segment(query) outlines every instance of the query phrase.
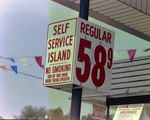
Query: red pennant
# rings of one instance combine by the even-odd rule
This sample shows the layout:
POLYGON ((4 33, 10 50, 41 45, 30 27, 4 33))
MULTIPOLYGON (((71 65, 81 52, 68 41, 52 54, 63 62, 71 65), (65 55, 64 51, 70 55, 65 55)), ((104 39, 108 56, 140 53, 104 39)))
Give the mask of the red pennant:
POLYGON ((132 49, 134 50, 127 50, 129 57, 131 64, 132 62, 137 49, 132 49))
POLYGON ((38 65, 43 68, 42 61, 42 56, 38 56, 40 57, 35 57, 35 59, 38 65))

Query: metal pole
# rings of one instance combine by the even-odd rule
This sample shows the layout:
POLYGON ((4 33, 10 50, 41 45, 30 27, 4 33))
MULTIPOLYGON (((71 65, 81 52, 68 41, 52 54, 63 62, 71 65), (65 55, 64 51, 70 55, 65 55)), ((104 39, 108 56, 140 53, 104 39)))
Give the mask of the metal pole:
POLYGON ((84 19, 87 20, 88 20, 89 12, 89 6, 90 0, 80 0, 80 6, 79 17, 84 19))
MULTIPOLYGON (((80 112, 81 108, 82 94, 82 88, 75 89, 73 88, 77 86, 75 85, 73 85, 72 94, 71 107, 70 120, 80 120, 80 112)), ((89 10, 89 4, 90 0, 80 0, 80 6, 79 17, 84 19, 87 20, 88 20, 89 10)))
POLYGON ((109 105, 107 105, 107 119, 105 120, 109 120, 109 105))
POLYGON ((106 100, 107 112, 107 116, 106 120, 109 120, 109 109, 110 105, 108 103, 108 98, 111 96, 108 96, 110 95, 106 96, 106 100))
MULTIPOLYGON (((72 89, 72 94, 71 109, 70 120, 80 120, 80 111, 81 107, 82 93, 82 88, 77 88, 79 89, 72 89)), ((75 88, 75 85, 74 86, 75 88)))

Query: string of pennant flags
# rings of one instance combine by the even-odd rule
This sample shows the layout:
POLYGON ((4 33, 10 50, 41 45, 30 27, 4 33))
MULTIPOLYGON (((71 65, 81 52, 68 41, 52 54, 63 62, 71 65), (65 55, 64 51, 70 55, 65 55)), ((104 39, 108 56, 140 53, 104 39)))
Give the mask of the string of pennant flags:
MULTIPOLYGON (((129 58, 130 62, 132 63, 133 60, 137 50, 140 50, 138 49, 133 49, 129 50, 120 50, 114 51, 114 56, 119 58, 120 57, 118 53, 120 51, 127 51, 129 58)), ((146 52, 150 50, 150 48, 141 48, 142 50, 142 52, 146 52)))
MULTIPOLYGON (((18 57, 4 58, 1 56, 0 55, 0 59, 7 59, 13 62, 14 64, 15 62, 14 58, 18 58, 24 63, 26 64, 24 65, 14 65, 0 66, 0 68, 6 71, 7 71, 7 66, 10 66, 13 71, 17 74, 19 72, 17 70, 18 66, 24 66, 25 67, 29 66, 33 66, 35 65, 31 65, 27 63, 27 59, 28 57, 18 57)), ((133 60, 136 52, 138 49, 132 49, 130 50, 120 50, 114 51, 114 56, 116 57, 120 57, 118 53, 120 51, 127 51, 129 56, 129 57, 131 64, 133 60)), ((39 66, 39 67, 44 68, 44 65, 42 65, 42 56, 30 56, 30 57, 34 57, 36 62, 39 66)), ((145 48, 143 49, 142 47, 142 52, 146 52, 150 50, 150 48, 145 48)))
MULTIPOLYGON (((21 66, 27 67, 28 66, 34 66, 27 63, 27 59, 28 57, 17 57, 7 58, 3 58, 1 55, 0 57, 2 59, 6 59, 12 61, 14 64, 15 62, 14 58, 18 58, 24 63, 26 64, 24 65, 21 66)), ((42 68, 44 67, 42 64, 42 56, 30 56, 30 57, 34 57, 37 64, 42 68)), ((21 65, 6 65, 9 66, 10 66, 13 71, 17 74, 18 73, 17 69, 19 68, 17 67, 21 65)), ((7 67, 5 66, 0 66, 0 68, 1 68, 6 71, 7 71, 7 67)))

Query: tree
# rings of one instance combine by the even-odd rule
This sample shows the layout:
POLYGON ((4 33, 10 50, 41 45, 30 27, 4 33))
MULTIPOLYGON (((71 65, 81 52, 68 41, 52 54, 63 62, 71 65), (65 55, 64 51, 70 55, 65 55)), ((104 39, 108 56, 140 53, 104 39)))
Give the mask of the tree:
POLYGON ((82 119, 80 120, 98 120, 91 117, 93 116, 90 114, 89 113, 86 117, 86 115, 82 116, 82 119))
POLYGON ((70 120, 70 113, 68 113, 68 114, 64 116, 64 120, 70 120))
POLYGON ((0 116, 0 120, 3 120, 2 116, 0 116))
MULTIPOLYGON (((82 119, 80 120, 98 120, 91 117, 93 116, 90 114, 89 113, 86 117, 86 115, 82 116, 82 119)), ((113 120, 113 116, 115 115, 109 115, 109 120, 113 120)))
POLYGON ((45 118, 45 116, 47 113, 47 111, 45 107, 39 107, 41 108, 37 107, 34 107, 30 105, 29 106, 25 106, 21 111, 21 115, 18 116, 14 115, 14 118, 17 119, 40 119, 45 118))
POLYGON ((51 119, 54 120, 64 120, 64 117, 62 109, 59 107, 56 109, 50 109, 48 112, 48 116, 51 116, 51 119))
POLYGON ((113 120, 114 114, 110 115, 109 116, 109 120, 113 120))
POLYGON ((22 110, 21 108, 21 114, 18 116, 14 115, 14 118, 17 119, 38 119, 36 120, 41 119, 50 119, 51 116, 51 120, 69 120, 70 118, 69 113, 66 115, 64 115, 62 109, 59 107, 55 109, 52 109, 48 110, 44 107, 34 107, 30 105, 29 106, 25 106, 22 110))

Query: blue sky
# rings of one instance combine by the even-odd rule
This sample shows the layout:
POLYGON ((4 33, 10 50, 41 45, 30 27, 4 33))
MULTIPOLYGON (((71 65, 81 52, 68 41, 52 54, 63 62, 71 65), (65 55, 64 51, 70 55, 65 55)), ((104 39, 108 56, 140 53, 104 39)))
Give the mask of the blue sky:
MULTIPOLYGON (((15 63, 5 59, 0 59, 0 65, 5 65, 9 70, 11 65, 18 65, 18 74, 15 74, 12 70, 5 71, 0 68, 0 115, 4 118, 13 118, 13 115, 19 115, 22 108, 26 105, 40 106, 44 106, 49 109, 52 108, 62 107, 62 108, 66 115, 70 109, 70 105, 71 101, 67 99, 71 96, 71 94, 47 88, 42 86, 43 69, 38 66, 33 56, 43 56, 43 65, 44 63, 45 49, 46 45, 47 29, 48 24, 53 22, 75 17, 78 17, 78 12, 72 10, 49 0, 0 0, 0 56, 6 58, 11 57, 15 59, 15 63), (27 57, 28 64, 32 64, 34 66, 23 67, 24 63, 17 57, 27 57)), ((128 34, 96 20, 89 18, 89 21, 115 31, 115 44, 114 49, 119 50, 138 49, 135 56, 136 57, 148 55, 150 54, 149 52, 143 53, 141 48, 146 48, 150 46, 150 43, 141 39, 128 34)), ((82 104, 82 114, 86 114, 92 111, 92 105, 86 104, 82 104)), ((127 59, 128 55, 126 51, 118 51, 120 58, 114 57, 114 60, 127 59)))

